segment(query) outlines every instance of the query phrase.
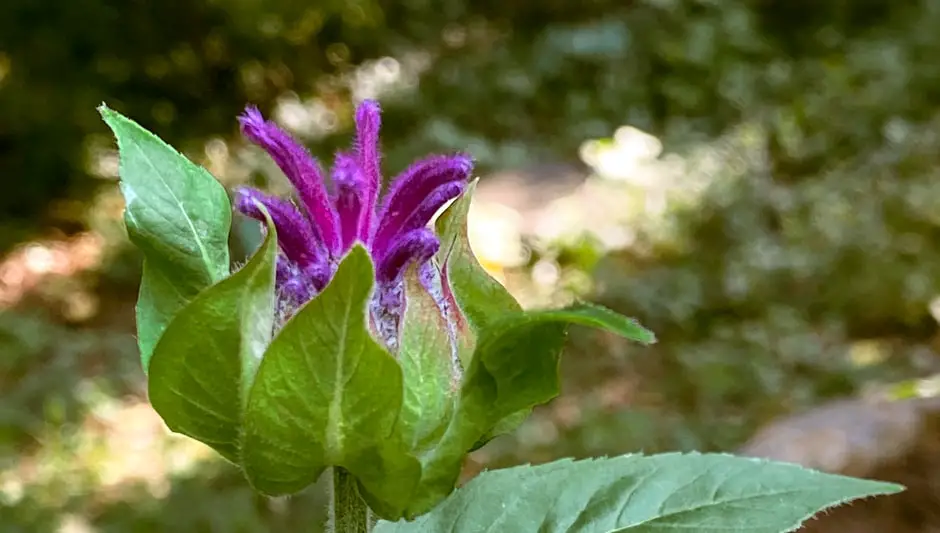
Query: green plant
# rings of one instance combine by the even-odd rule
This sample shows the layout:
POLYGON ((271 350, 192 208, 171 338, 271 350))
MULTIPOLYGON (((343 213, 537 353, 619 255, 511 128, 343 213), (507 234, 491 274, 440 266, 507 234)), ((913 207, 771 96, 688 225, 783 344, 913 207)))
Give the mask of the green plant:
POLYGON ((472 167, 469 156, 437 156, 417 163, 396 178, 380 204, 379 105, 365 101, 356 112, 357 136, 353 152, 340 154, 332 171, 333 191, 327 191, 319 165, 302 146, 250 107, 241 120, 244 134, 268 151, 297 189, 301 206, 251 190, 238 191, 235 207, 264 224, 266 238, 246 264, 231 269, 227 242, 232 219, 230 198, 214 178, 135 123, 102 105, 100 111, 118 139, 128 234, 145 257, 137 319, 142 364, 148 374, 150 402, 171 429, 201 441, 241 468, 254 489, 269 495, 295 494, 330 469, 333 482, 331 521, 334 531, 658 531, 680 527, 700 530, 789 531, 822 508, 864 496, 898 492, 897 485, 817 473, 795 466, 717 454, 636 455, 514 468, 485 473, 455 492, 464 456, 497 435, 513 430, 535 406, 558 395, 558 361, 570 323, 605 329, 646 345, 656 338, 635 321, 585 302, 562 309, 526 311, 477 264, 468 243, 465 224, 474 184, 467 183, 472 167), (427 226, 434 214, 452 200, 431 231, 427 226))

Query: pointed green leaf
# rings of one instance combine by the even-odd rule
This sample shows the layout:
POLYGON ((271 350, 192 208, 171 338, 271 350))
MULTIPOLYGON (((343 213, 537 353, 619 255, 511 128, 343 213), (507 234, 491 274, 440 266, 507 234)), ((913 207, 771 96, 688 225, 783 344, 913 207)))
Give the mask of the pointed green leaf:
POLYGON ((821 510, 862 497, 897 493, 904 489, 897 485, 821 473, 794 465, 719 454, 666 454, 653 456, 632 455, 579 461, 563 460, 539 466, 524 466, 482 473, 430 512, 412 522, 379 522, 374 533, 480 533, 484 532, 603 533, 673 533, 677 531, 700 532, 777 533, 793 531, 803 522, 821 510))
POLYGON ((442 265, 447 282, 459 307, 475 332, 479 333, 487 324, 503 314, 521 311, 521 306, 501 284, 487 273, 475 258, 470 246, 467 229, 467 218, 477 180, 470 184, 464 193, 445 210, 435 224, 441 243, 441 247, 437 255, 438 263, 442 265))
POLYGON ((419 280, 417 268, 413 266, 407 270, 405 278, 405 296, 406 306, 401 334, 401 342, 398 354, 404 377, 404 405, 399 419, 400 431, 404 440, 412 449, 423 449, 428 442, 440 437, 448 424, 459 387, 462 371, 456 350, 452 342, 450 329, 435 301, 419 280))
POLYGON ((274 495, 297 492, 314 482, 328 466, 342 466, 358 479, 364 496, 376 512, 386 516, 400 516, 419 474, 419 465, 392 435, 402 406, 402 371, 397 361, 373 340, 367 328, 367 307, 373 288, 373 268, 368 252, 357 244, 343 260, 330 284, 291 318, 272 342, 259 369, 250 395, 246 414, 242 464, 251 484, 261 492, 274 495))
POLYGON ((534 311, 508 315, 483 332, 479 340, 473 363, 468 371, 465 388, 479 386, 489 395, 485 407, 486 414, 495 423, 494 417, 505 417, 517 411, 546 402, 559 393, 558 362, 568 324, 575 324, 604 329, 632 340, 646 344, 655 342, 655 336, 633 320, 596 305, 582 303, 563 309, 534 311))
POLYGON ((243 406, 247 398, 247 391, 272 335, 275 304, 275 266, 277 247, 275 228, 269 219, 267 236, 258 250, 245 266, 227 278, 203 291, 177 313, 156 345, 150 362, 149 385, 149 401, 171 429, 206 443, 228 459, 237 463, 243 406))
POLYGON ((490 441, 501 435, 509 434, 519 428, 532 413, 533 408, 528 408, 508 415, 495 424, 492 429, 486 432, 483 437, 476 442, 471 449, 471 452, 481 448, 490 441))
MULTIPOLYGON (((537 331, 527 334, 523 322, 530 321, 547 323, 541 326, 530 326, 537 328, 544 327, 553 330, 564 324, 574 324, 608 330, 630 340, 644 344, 653 344, 656 340, 654 334, 640 325, 636 320, 620 315, 606 308, 585 303, 581 303, 569 308, 528 313, 528 318, 510 326, 510 330, 521 328, 517 333, 523 338, 540 335, 537 331)), ((515 430, 527 417, 532 408, 528 408, 508 414, 501 420, 477 444, 475 448, 497 436, 515 430)), ((517 375, 518 367, 507 370, 500 367, 503 363, 514 365, 511 359, 502 359, 495 357, 486 363, 492 375, 517 375)), ((536 405, 545 401, 537 398, 554 397, 557 393, 557 389, 553 387, 536 394, 536 398, 531 405, 536 405)), ((548 380, 548 375, 553 372, 546 369, 542 379, 537 377, 532 383, 555 384, 558 380, 557 376, 548 380)), ((511 390, 522 385, 508 383, 502 386, 507 390, 511 390)), ((552 338, 552 333, 547 333, 546 339, 552 338)))
MULTIPOLYGON (((462 331, 462 342, 461 359, 468 365, 475 340, 484 327, 503 314, 521 312, 522 308, 511 294, 481 266, 474 255, 470 246, 467 227, 469 211, 478 180, 474 180, 461 195, 442 214, 436 222, 436 229, 442 244, 436 258, 444 273, 445 287, 473 331, 462 331)), ((498 435, 515 429, 528 416, 529 410, 510 415, 477 443, 477 448, 498 435)))
POLYGON ((464 378, 456 411, 439 445, 423 460, 424 470, 420 487, 409 510, 409 515, 414 516, 425 512, 451 491, 459 474, 462 459, 467 450, 477 447, 485 436, 492 435, 496 425, 520 421, 519 412, 524 412, 557 396, 559 392, 559 359, 569 324, 579 324, 607 330, 633 340, 645 343, 656 342, 653 334, 632 320, 601 307, 583 303, 564 309, 523 312, 504 315, 484 329, 478 340, 472 362, 464 378))
POLYGON ((126 202, 125 222, 130 239, 144 254, 144 268, 137 308, 138 339, 144 371, 148 371, 151 354, 164 329, 176 313, 202 290, 227 276, 230 272, 228 238, 231 222, 231 205, 225 189, 204 169, 191 162, 157 137, 134 122, 102 104, 98 110, 117 138, 120 161, 120 187, 126 202))
POLYGON ((620 314, 601 306, 584 302, 580 302, 566 308, 540 311, 530 313, 534 319, 541 321, 559 321, 608 331, 629 340, 646 345, 650 345, 657 342, 655 334, 641 325, 637 320, 620 314))

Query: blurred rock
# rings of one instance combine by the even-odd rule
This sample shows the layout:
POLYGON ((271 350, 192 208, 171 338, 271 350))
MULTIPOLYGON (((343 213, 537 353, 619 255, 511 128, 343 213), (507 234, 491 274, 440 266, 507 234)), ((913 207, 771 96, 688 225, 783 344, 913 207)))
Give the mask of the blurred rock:
POLYGON ((766 426, 737 452, 745 455, 796 463, 807 467, 844 475, 895 482, 906 486, 908 490, 899 495, 860 501, 830 511, 818 517, 798 531, 807 533, 940 533, 940 398, 893 401, 867 398, 836 400, 805 413, 782 418, 766 426))

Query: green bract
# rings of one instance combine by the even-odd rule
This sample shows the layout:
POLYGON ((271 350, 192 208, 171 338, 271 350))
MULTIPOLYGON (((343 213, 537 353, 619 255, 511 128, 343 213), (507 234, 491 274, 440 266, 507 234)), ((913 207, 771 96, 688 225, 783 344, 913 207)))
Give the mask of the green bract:
POLYGON ((130 239, 141 251, 144 257, 143 274, 137 308, 137 327, 141 359, 146 372, 155 345, 172 317, 202 290, 226 277, 230 271, 228 241, 231 222, 231 205, 225 190, 206 170, 190 162, 171 147, 132 121, 102 105, 98 110, 117 138, 120 155, 120 186, 126 202, 125 222, 130 239))
MULTIPOLYGON (((404 305, 394 354, 374 334, 369 312, 376 276, 369 252, 360 244, 353 245, 324 289, 279 327, 275 315, 275 286, 278 234, 263 205, 257 204, 268 224, 264 241, 246 264, 232 273, 226 244, 231 222, 229 199, 211 176, 132 121, 102 106, 101 113, 118 138, 128 233, 146 258, 137 315, 141 357, 148 374, 151 403, 171 429, 202 441, 239 466, 255 489, 269 495, 292 494, 312 484, 328 467, 356 480, 359 493, 377 515, 390 520, 412 519, 431 511, 453 492, 466 454, 501 432, 513 430, 533 408, 559 394, 558 364, 567 329, 571 323, 600 328, 644 344, 655 342, 655 336, 634 321, 594 305, 578 304, 565 309, 526 311, 476 261, 468 243, 466 223, 473 185, 446 210, 437 223, 439 279, 424 279, 414 265, 405 272, 404 305)), ((790 527, 819 509, 857 496, 895 491, 895 486, 822 475, 795 468, 724 456, 671 455, 570 462, 484 474, 416 523, 381 524, 381 531, 659 531, 680 526, 760 532, 790 527)))
POLYGON ((342 466, 358 478, 375 509, 394 516, 401 513, 419 473, 417 461, 402 447, 385 454, 388 444, 400 442, 402 435, 394 431, 402 405, 402 371, 396 360, 373 339, 368 330, 366 309, 372 289, 373 267, 365 250, 357 244, 344 259, 333 279, 323 292, 299 311, 283 328, 269 347, 252 388, 245 417, 243 463, 246 474, 256 488, 268 494, 287 494, 299 491, 315 481, 326 467, 342 466))
POLYGON ((171 429, 202 441, 233 462, 239 462, 239 444, 243 414, 248 392, 271 337, 274 315, 274 267, 276 247, 276 234, 269 220, 269 233, 259 249, 247 264, 229 277, 200 293, 173 318, 155 347, 150 363, 149 382, 149 397, 153 406, 171 429))

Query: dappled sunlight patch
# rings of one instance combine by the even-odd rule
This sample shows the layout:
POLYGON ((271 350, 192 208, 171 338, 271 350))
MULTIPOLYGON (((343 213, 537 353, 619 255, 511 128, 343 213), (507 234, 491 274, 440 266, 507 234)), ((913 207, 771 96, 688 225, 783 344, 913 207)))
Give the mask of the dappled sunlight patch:
POLYGON ((563 305, 596 290, 590 271, 600 258, 623 249, 642 257, 654 257, 664 249, 680 251, 689 247, 677 215, 697 208, 707 190, 728 188, 756 168, 762 168, 766 154, 759 143, 760 125, 745 122, 715 141, 684 147, 681 152, 664 150, 663 140, 631 126, 620 126, 610 138, 586 141, 579 152, 592 173, 586 176, 575 169, 547 167, 515 172, 498 173, 483 179, 468 220, 469 238, 480 263, 526 307, 563 305))
POLYGON ((468 217, 468 235, 471 246, 484 269, 505 284, 504 270, 522 266, 528 257, 522 243, 521 227, 521 216, 519 212, 505 205, 490 203, 473 202, 468 217))
POLYGON ((121 400, 105 397, 100 399, 84 420, 73 426, 48 428, 45 433, 36 437, 45 445, 30 455, 25 455, 12 467, 0 473, 0 500, 13 505, 27 494, 45 501, 50 507, 58 508, 71 498, 89 498, 98 503, 124 500, 129 489, 143 487, 152 497, 163 498, 170 492, 172 478, 191 471, 207 459, 216 460, 209 448, 193 440, 170 432, 146 401, 137 399, 121 400))
POLYGON ((93 533, 96 529, 83 517, 73 514, 66 514, 66 515, 61 516, 57 533, 93 533))
POLYGON ((95 444, 89 447, 89 456, 96 472, 100 490, 119 497, 121 487, 142 483, 156 497, 165 496, 169 490, 171 477, 189 472, 201 461, 213 457, 209 447, 169 431, 147 402, 135 401, 130 403, 112 402, 104 403, 86 419, 83 432, 94 436, 95 444))
MULTIPOLYGON (((37 241, 22 245, 0 261, 0 310, 14 306, 29 292, 40 288, 52 279, 73 277, 83 272, 101 267, 105 241, 98 233, 85 232, 66 239, 37 241)), ((60 300, 73 315, 79 318, 85 317, 92 313, 95 305, 92 295, 86 293, 74 298, 84 299, 82 301, 70 300, 67 294, 60 300)))

